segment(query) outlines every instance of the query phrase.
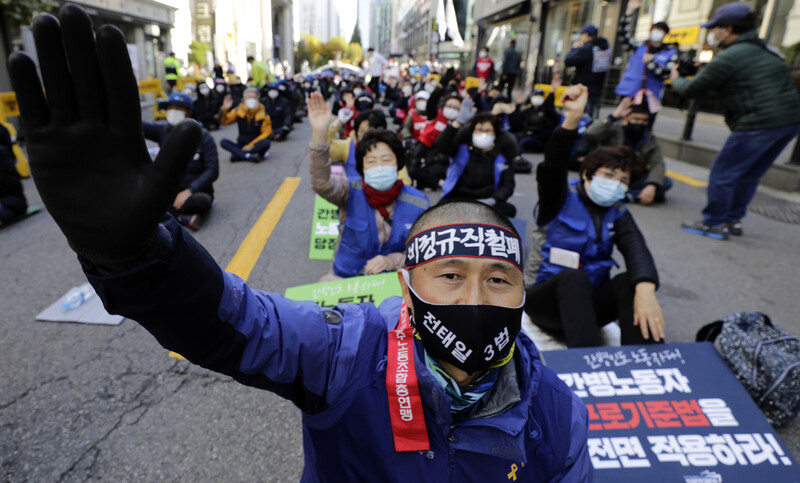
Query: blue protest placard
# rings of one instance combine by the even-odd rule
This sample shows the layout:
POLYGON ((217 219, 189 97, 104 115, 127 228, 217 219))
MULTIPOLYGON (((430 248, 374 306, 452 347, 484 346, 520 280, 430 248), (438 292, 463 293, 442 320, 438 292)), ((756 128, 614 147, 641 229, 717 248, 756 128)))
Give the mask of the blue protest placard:
POLYGON ((578 349, 543 352, 544 361, 586 403, 589 413, 589 450, 596 482, 645 481, 649 483, 666 482, 714 483, 743 482, 800 482, 800 467, 710 342, 578 349))

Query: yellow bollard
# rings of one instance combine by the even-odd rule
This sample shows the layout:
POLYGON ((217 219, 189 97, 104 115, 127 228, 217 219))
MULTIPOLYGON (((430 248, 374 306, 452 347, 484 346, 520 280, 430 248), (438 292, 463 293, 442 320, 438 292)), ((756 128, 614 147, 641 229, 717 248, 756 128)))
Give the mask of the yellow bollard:
MULTIPOLYGON (((561 86, 556 90, 555 97, 555 105, 561 107, 563 106, 561 99, 568 86, 561 86)), ((542 89, 547 97, 551 91, 553 87, 548 84, 536 84, 533 89, 542 89)))
MULTIPOLYGON (((19 108, 16 100, 16 96, 14 92, 2 92, 0 95, 0 122, 9 132, 12 139, 16 138, 17 134, 16 130, 13 125, 7 122, 7 117, 15 117, 20 115, 19 108)), ((30 177, 30 171, 28 161, 24 153, 18 144, 15 141, 12 146, 12 150, 17 160, 16 168, 21 177, 26 178, 30 177)))
MULTIPOLYGON (((166 98, 167 96, 163 90, 161 81, 158 79, 152 79, 152 77, 148 75, 147 79, 139 82, 139 94, 146 94, 150 93, 154 95, 154 101, 156 101, 160 98, 166 98)), ((156 102, 153 107, 153 113, 154 119, 162 119, 167 115, 162 111, 158 109, 158 103, 156 102)))

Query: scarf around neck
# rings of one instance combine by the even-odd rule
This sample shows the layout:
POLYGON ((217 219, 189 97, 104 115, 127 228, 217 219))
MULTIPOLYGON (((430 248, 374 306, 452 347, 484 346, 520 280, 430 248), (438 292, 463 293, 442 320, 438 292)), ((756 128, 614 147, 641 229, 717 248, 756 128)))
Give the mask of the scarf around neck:
POLYGON ((392 223, 386 207, 395 201, 399 195, 403 186, 403 181, 398 179, 391 188, 385 191, 380 191, 375 189, 370 186, 362 179, 362 183, 368 204, 374 209, 378 210, 381 215, 387 222, 392 223))

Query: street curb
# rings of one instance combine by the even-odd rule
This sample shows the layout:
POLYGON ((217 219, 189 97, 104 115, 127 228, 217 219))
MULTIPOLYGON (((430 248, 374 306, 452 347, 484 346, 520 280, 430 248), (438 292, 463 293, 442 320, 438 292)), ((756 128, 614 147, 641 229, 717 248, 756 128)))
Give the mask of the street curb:
MULTIPOLYGON (((719 150, 718 146, 700 141, 684 141, 677 136, 665 133, 656 133, 664 156, 680 160, 692 164, 708 168, 710 167, 719 150)), ((760 179, 760 184, 778 190, 790 192, 800 191, 800 167, 777 163, 772 165, 765 175, 760 179)))

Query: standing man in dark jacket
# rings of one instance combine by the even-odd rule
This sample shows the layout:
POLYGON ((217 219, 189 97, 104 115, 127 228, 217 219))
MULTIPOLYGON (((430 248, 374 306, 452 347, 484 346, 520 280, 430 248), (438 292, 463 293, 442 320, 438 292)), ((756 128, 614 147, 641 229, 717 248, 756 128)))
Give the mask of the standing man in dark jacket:
POLYGON ((785 147, 800 132, 800 99, 791 79, 789 71, 779 53, 759 39, 755 26, 755 18, 748 6, 742 3, 731 3, 718 8, 711 20, 702 26, 709 29, 707 43, 721 49, 705 67, 691 80, 681 77, 676 68, 672 69, 673 88, 676 93, 688 97, 698 97, 712 90, 722 94, 726 108, 725 119, 732 132, 712 163, 707 192, 708 201, 701 221, 682 223, 684 231, 720 239, 727 239, 729 234, 742 235, 742 220, 758 186, 759 181, 785 147))
POLYGON ((589 24, 581 30, 579 39, 574 43, 572 48, 567 54, 564 60, 565 65, 569 67, 575 67, 575 75, 572 84, 581 84, 587 87, 589 91, 589 99, 586 106, 586 113, 595 118, 599 108, 599 99, 602 93, 606 75, 609 68, 612 52, 607 39, 598 37, 598 30, 596 26, 589 24))
POLYGON ((252 289, 236 275, 224 272, 204 248, 163 213, 202 133, 192 120, 176 125, 155 162, 150 162, 141 133, 139 98, 123 35, 114 26, 105 26, 93 37, 88 16, 78 7, 70 5, 61 9, 61 27, 77 40, 62 42, 58 21, 50 15, 38 15, 32 28, 39 49, 56 57, 41 56, 44 85, 95 85, 98 89, 49 89, 46 101, 34 62, 24 53, 13 53, 9 68, 29 142, 32 173, 49 212, 79 257, 81 266, 109 311, 135 319, 161 343, 195 363, 227 375, 244 384, 272 392, 294 403, 301 410, 305 465, 302 481, 542 481, 589 482, 592 476, 586 405, 543 363, 535 346, 520 330, 523 304, 522 239, 508 220, 478 202, 454 202, 425 211, 411 227, 400 283, 403 297, 391 297, 377 307, 370 303, 343 304, 330 308, 252 289), (67 57, 76 65, 97 65, 98 70, 68 69, 67 57), (117 109, 94 109, 107 104, 117 109))
POLYGON ((521 54, 515 49, 516 45, 516 40, 511 40, 503 56, 501 82, 506 90, 508 99, 512 99, 512 92, 516 82, 517 75, 519 71, 521 63, 521 54))
MULTIPOLYGON (((198 230, 202 221, 202 217, 211 209, 214 197, 213 182, 218 178, 219 170, 218 154, 216 144, 213 138, 206 129, 202 129, 201 143, 187 167, 169 211, 179 223, 194 230, 198 230)), ((146 139, 157 142, 161 147, 175 126, 182 121, 191 117, 193 106, 191 99, 185 93, 174 93, 158 106, 167 111, 166 121, 148 122, 142 122, 144 135, 146 139)))
POLYGON ((16 159, 12 150, 13 146, 9 131, 0 123, 0 225, 24 214, 27 208, 27 202, 25 198, 20 176, 16 168, 16 159))

